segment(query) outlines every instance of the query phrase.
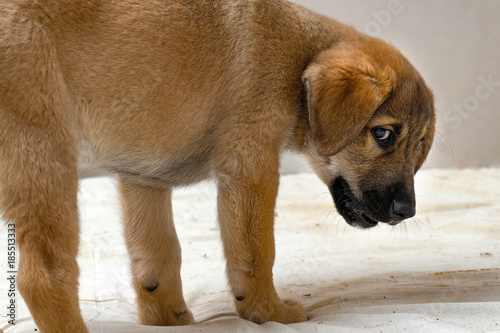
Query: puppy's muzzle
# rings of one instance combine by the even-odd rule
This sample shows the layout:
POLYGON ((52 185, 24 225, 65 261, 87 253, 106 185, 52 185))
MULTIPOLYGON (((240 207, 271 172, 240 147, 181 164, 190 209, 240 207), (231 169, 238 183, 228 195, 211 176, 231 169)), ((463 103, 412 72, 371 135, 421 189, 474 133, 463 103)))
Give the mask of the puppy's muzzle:
POLYGON ((370 228, 375 226, 380 222, 384 222, 391 225, 395 225, 406 219, 415 216, 415 199, 413 191, 407 190, 402 182, 392 184, 382 189, 371 189, 362 192, 362 199, 360 200, 355 197, 348 183, 342 177, 338 177, 329 187, 331 193, 338 211, 341 214, 348 224, 363 228, 370 228))

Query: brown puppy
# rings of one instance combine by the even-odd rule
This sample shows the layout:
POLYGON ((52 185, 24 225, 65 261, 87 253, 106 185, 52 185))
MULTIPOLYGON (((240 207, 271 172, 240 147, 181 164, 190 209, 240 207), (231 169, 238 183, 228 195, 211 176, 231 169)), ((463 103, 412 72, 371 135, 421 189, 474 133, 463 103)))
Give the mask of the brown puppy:
POLYGON ((273 284, 272 268, 274 259, 273 216, 279 180, 278 170, 280 151, 290 149, 308 154, 319 175, 331 191, 338 210, 351 225, 370 228, 380 221, 395 224, 415 214, 413 176, 424 160, 433 141, 434 115, 432 96, 419 74, 397 50, 381 41, 362 34, 349 27, 288 2, 277 0, 150 0, 13 0, 0 3, 0 199, 4 220, 15 222, 20 256, 18 285, 41 332, 87 332, 80 313, 77 294, 78 272, 76 257, 78 249, 77 162, 118 175, 123 206, 126 242, 129 250, 141 324, 178 325, 194 322, 184 302, 180 277, 181 252, 172 220, 171 188, 214 177, 217 181, 219 219, 227 264, 227 274, 239 315, 258 323, 269 321, 289 323, 307 320, 307 311, 296 301, 279 299, 273 284))

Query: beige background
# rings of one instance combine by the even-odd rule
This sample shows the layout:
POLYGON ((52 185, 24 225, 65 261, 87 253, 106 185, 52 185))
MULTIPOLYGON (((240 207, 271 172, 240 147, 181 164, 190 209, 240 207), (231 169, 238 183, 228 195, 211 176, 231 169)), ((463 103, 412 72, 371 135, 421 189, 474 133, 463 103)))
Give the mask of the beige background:
MULTIPOLYGON (((438 136, 425 167, 480 167, 500 165, 500 20, 500 1, 491 0, 321 0, 292 0, 295 2, 355 27, 359 30, 386 40, 400 49, 419 70, 435 93, 438 119, 438 136)), ((283 170, 288 171, 298 171, 305 162, 294 157, 286 156, 283 170)))

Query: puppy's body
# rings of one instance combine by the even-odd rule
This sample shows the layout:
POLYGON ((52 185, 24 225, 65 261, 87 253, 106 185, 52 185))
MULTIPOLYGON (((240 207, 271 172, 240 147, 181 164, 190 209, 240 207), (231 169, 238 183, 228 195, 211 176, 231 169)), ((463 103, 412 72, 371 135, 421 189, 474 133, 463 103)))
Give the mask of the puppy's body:
POLYGON ((0 7, 0 199, 4 218, 15 222, 21 258, 17 282, 41 332, 82 332, 86 330, 78 309, 77 284, 78 217, 76 204, 77 164, 118 174, 123 205, 125 233, 131 261, 141 323, 157 325, 187 324, 193 321, 183 299, 180 277, 180 249, 173 224, 170 199, 172 187, 214 178, 218 181, 218 207, 229 281, 240 316, 258 322, 273 320, 288 323, 306 320, 307 314, 298 302, 278 298, 271 279, 274 258, 273 215, 278 183, 279 153, 286 148, 308 153, 323 181, 330 187, 338 209, 350 224, 369 228, 379 221, 396 223, 414 214, 413 174, 423 162, 432 142, 434 123, 432 96, 416 71, 394 48, 335 21, 280 0, 208 1, 5 1, 0 7))
MULTIPOLYGON (((95 8, 85 8, 85 20, 72 27, 65 21, 60 23, 67 31, 61 33, 57 28, 56 46, 65 57, 60 60, 62 75, 78 109, 81 136, 84 141, 82 159, 96 167, 130 176, 142 182, 150 179, 155 185, 173 186, 192 183, 212 176, 215 166, 214 155, 226 155, 221 151, 234 150, 233 145, 243 139, 244 150, 260 147, 262 141, 274 145, 275 154, 285 145, 294 145, 296 140, 292 135, 305 104, 301 103, 303 71, 319 49, 334 44, 333 38, 320 23, 323 18, 300 10, 286 3, 275 2, 270 7, 268 2, 242 1, 238 2, 210 1, 194 2, 188 5, 157 3, 145 5, 145 10, 132 12, 131 4, 127 1, 104 5, 103 14, 95 8), (306 35, 298 29, 306 18, 317 21, 318 28, 306 35), (313 33, 326 45, 316 45, 308 40, 313 33), (276 138, 262 137, 254 128, 266 127, 263 132, 276 138)), ((337 33, 348 28, 331 21, 337 33)))

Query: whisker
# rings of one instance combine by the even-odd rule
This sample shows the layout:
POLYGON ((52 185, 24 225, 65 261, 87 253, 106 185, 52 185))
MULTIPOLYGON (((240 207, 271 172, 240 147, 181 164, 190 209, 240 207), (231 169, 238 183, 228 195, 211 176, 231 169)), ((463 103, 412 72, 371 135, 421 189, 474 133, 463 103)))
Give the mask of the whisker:
POLYGON ((298 165, 293 169, 288 172, 289 173, 294 174, 292 173, 297 173, 298 170, 303 168, 306 167, 312 167, 312 163, 310 162, 307 162, 303 163, 299 165, 298 165))
POLYGON ((321 198, 320 200, 316 206, 317 209, 321 203, 326 199, 330 197, 330 193, 328 192, 323 192, 315 195, 310 199, 306 205, 307 206, 308 206, 318 199, 321 196, 323 196, 322 200, 321 198))
POLYGON ((445 135, 437 131, 435 133, 436 142, 442 146, 447 152, 451 157, 452 160, 456 159, 455 158, 453 148, 449 141, 448 140, 445 135))
POLYGON ((420 225, 422 223, 420 219, 419 218, 415 218, 415 222, 414 220, 415 223, 414 223, 416 227, 417 227, 419 231, 422 231, 422 229, 420 225))

